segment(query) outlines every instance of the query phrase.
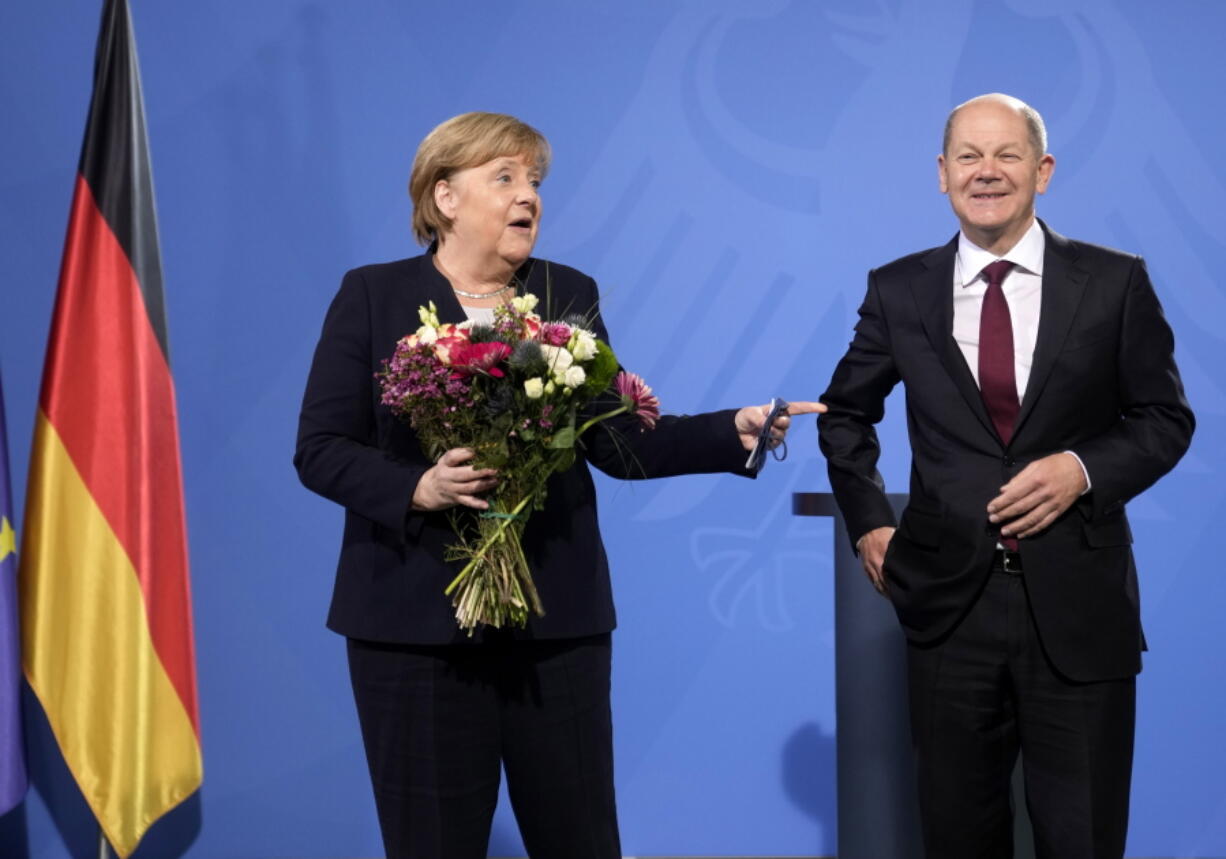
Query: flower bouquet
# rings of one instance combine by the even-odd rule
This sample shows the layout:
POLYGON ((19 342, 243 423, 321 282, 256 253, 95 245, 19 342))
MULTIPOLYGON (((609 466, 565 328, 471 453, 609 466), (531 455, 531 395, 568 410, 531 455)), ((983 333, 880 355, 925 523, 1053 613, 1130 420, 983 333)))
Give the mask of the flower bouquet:
POLYGON ((488 498, 489 510, 479 511, 461 507, 447 511, 457 540, 447 550, 446 559, 465 564, 444 592, 453 599, 458 625, 471 636, 478 624, 525 626, 530 614, 545 614, 520 541, 530 513, 543 507, 548 476, 574 464, 578 439, 599 422, 627 412, 637 415, 643 427, 652 429, 659 414, 658 401, 640 377, 621 371, 612 349, 585 327, 585 320, 575 317, 548 322, 536 314, 537 298, 527 293, 496 309, 493 324, 440 324, 433 302, 419 309, 421 328, 400 340, 380 374, 382 402, 411 423, 427 456, 436 461, 448 448, 465 447, 475 451, 474 467, 498 469, 499 483, 488 498), (615 395, 606 411, 584 418, 585 406, 609 390, 615 395))

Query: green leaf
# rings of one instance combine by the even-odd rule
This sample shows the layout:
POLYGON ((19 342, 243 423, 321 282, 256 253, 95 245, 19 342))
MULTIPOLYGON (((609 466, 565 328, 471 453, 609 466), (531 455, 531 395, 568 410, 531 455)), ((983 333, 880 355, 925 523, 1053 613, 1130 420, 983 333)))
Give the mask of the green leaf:
POLYGON ((576 459, 576 454, 573 446, 564 450, 560 451, 553 464, 554 471, 560 472, 570 468, 574 463, 576 459))
POLYGON ((510 419, 495 420, 491 425, 496 430, 492 435, 473 446, 476 453, 474 465, 484 468, 501 468, 510 460, 511 454, 508 438, 510 419))
POLYGON ((573 449, 576 437, 574 424, 570 424, 556 429, 547 446, 552 449, 573 449))
POLYGON ((605 342, 597 340, 597 353, 586 369, 587 378, 583 387, 585 394, 589 397, 600 394, 608 388, 619 369, 618 361, 614 352, 605 342))

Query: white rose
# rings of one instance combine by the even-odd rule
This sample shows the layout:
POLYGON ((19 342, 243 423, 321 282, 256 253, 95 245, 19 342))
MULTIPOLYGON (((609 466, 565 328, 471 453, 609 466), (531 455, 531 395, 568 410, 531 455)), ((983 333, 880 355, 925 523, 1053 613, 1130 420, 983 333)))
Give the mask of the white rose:
POLYGON ((583 330, 576 330, 572 336, 569 344, 570 352, 576 360, 583 362, 590 361, 597 353, 596 340, 592 334, 583 330))
POLYGON ((573 363, 574 359, 567 349, 542 343, 541 349, 547 365, 556 378, 562 376, 573 363))
POLYGON ((552 380, 545 383, 544 390, 545 394, 552 395, 556 390, 556 385, 552 380))
POLYGON ((566 370, 563 380, 563 384, 569 389, 575 389, 584 383, 586 379, 586 374, 583 368, 577 365, 573 365, 566 370))
POLYGON ((435 343, 437 339, 437 330, 433 327, 424 323, 416 332, 416 337, 418 342, 428 345, 435 343))
POLYGON ((544 392, 544 381, 538 377, 533 377, 524 382, 525 393, 528 398, 533 400, 541 398, 544 392))

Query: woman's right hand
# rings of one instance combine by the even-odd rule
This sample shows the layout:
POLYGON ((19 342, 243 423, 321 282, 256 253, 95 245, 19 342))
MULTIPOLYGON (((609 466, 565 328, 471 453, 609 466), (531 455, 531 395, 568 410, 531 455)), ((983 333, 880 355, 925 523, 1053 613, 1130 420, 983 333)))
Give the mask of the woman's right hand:
POLYGON ((460 505, 482 510, 488 509, 489 503, 478 496, 497 486, 496 469, 476 469, 466 464, 476 455, 473 450, 465 448, 454 448, 445 452, 436 463, 422 475, 413 494, 412 508, 419 511, 437 511, 460 505))

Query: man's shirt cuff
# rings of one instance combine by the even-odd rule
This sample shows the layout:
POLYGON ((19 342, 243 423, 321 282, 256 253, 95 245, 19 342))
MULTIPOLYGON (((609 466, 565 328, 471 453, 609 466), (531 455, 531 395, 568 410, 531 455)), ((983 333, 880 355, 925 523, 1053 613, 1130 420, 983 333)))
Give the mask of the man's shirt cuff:
POLYGON ((1088 493, 1092 487, 1090 476, 1082 459, 1073 450, 1066 450, 1064 452, 1073 456, 1076 460, 1081 468, 1085 481, 1086 487, 1081 494, 1082 496, 1088 493))

